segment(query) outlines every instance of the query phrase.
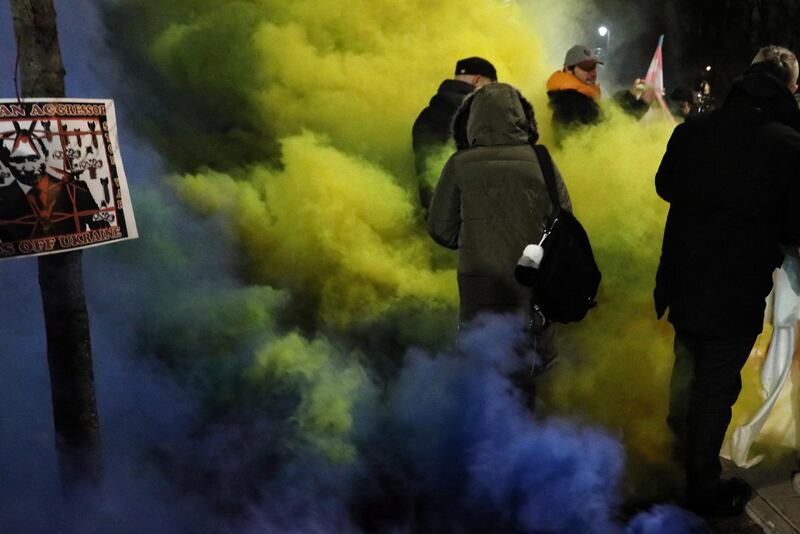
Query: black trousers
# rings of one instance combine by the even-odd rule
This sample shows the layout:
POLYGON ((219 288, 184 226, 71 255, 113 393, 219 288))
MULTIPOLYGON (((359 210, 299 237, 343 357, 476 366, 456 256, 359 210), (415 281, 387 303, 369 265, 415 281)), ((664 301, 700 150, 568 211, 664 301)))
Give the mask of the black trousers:
POLYGON ((722 337, 697 334, 676 330, 674 346, 675 358, 670 387, 670 401, 667 422, 675 437, 675 458, 685 467, 688 493, 698 495, 714 489, 719 482, 721 471, 719 453, 726 431, 731 419, 731 409, 741 390, 741 370, 749 355, 757 336, 722 337))

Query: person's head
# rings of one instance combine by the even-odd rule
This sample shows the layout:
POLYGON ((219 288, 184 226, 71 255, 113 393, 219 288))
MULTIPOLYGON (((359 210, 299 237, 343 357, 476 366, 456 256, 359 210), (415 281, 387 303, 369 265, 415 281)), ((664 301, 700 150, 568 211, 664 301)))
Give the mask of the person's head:
POLYGON ((750 65, 765 64, 775 67, 772 70, 782 83, 784 83, 793 93, 797 91, 798 85, 797 85, 799 70, 797 57, 793 52, 781 46, 770 45, 760 48, 750 65))
POLYGON ((4 150, 0 150, 0 160, 9 170, 14 178, 26 185, 34 186, 45 173, 48 151, 43 141, 33 132, 36 122, 35 120, 28 129, 22 129, 18 123, 14 122, 16 134, 3 142, 4 150))
POLYGON ((517 89, 507 83, 496 83, 484 87, 468 95, 462 103, 454 118, 452 128, 457 148, 461 150, 477 144, 515 144, 520 142, 535 143, 539 136, 534 110, 532 106, 517 89))
POLYGON ((497 81, 497 76, 495 67, 488 61, 479 57, 470 57, 457 61, 455 69, 455 79, 469 83, 478 88, 497 81))
POLYGON ((680 86, 674 89, 670 95, 670 99, 677 104, 680 115, 685 118, 689 115, 695 103, 694 95, 690 89, 680 86))
POLYGON ((588 85, 595 85, 597 82, 597 65, 602 63, 591 48, 583 45, 576 45, 569 49, 565 57, 564 64, 564 71, 570 72, 582 82, 588 85))

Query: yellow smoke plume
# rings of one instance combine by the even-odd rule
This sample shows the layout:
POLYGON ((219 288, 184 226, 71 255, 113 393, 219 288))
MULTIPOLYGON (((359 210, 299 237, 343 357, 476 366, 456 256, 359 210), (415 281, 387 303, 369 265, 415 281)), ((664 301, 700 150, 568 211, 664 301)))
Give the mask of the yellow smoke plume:
POLYGON ((300 391, 301 399, 293 417, 300 430, 299 435, 304 442, 295 445, 309 445, 322 452, 331 460, 336 462, 353 461, 356 457, 356 450, 352 440, 355 407, 359 399, 369 392, 369 380, 358 362, 357 355, 344 356, 325 340, 317 339, 310 341, 294 333, 269 343, 256 353, 255 362, 248 375, 258 386, 277 387, 300 391))
MULTIPOLYGON (((314 295, 320 302, 320 318, 341 328, 357 320, 379 317, 401 299, 433 300, 435 306, 452 309, 458 303, 454 272, 430 267, 436 247, 422 231, 410 147, 410 125, 443 79, 450 77, 456 60, 471 54, 491 58, 502 78, 531 83, 539 72, 542 84, 546 73, 534 29, 524 24, 517 5, 487 0, 465 4, 421 2, 368 2, 352 0, 343 2, 255 2, 264 15, 247 36, 256 59, 245 82, 247 105, 265 126, 264 131, 281 139, 281 167, 249 161, 246 170, 226 175, 211 170, 183 178, 178 187, 192 204, 207 212, 223 210, 234 219, 247 255, 248 271, 254 280, 314 295)), ((164 73, 188 71, 187 62, 219 61, 219 57, 192 58, 198 33, 214 31, 207 18, 224 16, 224 11, 211 7, 194 14, 192 22, 168 27, 156 38, 150 52, 164 73)), ((227 86, 228 80, 215 81, 207 74, 200 74, 206 84, 227 86)))
POLYGON ((456 305, 455 275, 450 271, 434 271, 429 267, 431 246, 416 226, 414 208, 407 192, 394 182, 393 177, 377 166, 334 149, 311 133, 283 140, 283 170, 255 166, 236 178, 213 172, 183 177, 178 184, 182 193, 196 208, 209 212, 223 210, 234 217, 243 245, 248 252, 253 277, 273 284, 321 295, 321 317, 338 326, 346 326, 358 319, 375 318, 388 311, 397 299, 412 297, 456 305))
POLYGON ((672 127, 662 120, 637 122, 609 104, 606 108, 607 120, 596 126, 585 128, 567 137, 553 156, 566 181, 576 214, 587 229, 603 276, 598 306, 581 324, 564 326, 561 331, 564 344, 564 365, 541 382, 559 411, 580 413, 618 431, 634 455, 652 461, 664 457, 669 443, 665 426, 668 377, 672 362, 671 329, 666 322, 657 322, 652 302, 652 291, 660 252, 661 236, 668 206, 655 194, 654 177, 672 127))
MULTIPOLYGON (((666 320, 656 321, 652 297, 668 205, 655 192, 654 177, 673 127, 654 113, 638 123, 613 106, 606 106, 607 120, 598 126, 584 129, 566 138, 561 149, 554 151, 554 157, 568 185, 576 214, 586 227, 603 275, 598 307, 580 324, 564 327, 561 334, 567 349, 562 368, 543 380, 544 389, 559 411, 579 413, 618 431, 637 462, 659 462, 669 457, 671 438, 665 425, 669 380, 673 359, 673 329, 666 320)), ((756 358, 743 369, 743 391, 734 409, 734 424, 742 422, 760 406, 758 375, 760 367, 756 358)), ((772 328, 767 328, 754 349, 755 353, 764 353, 772 328)))
MULTIPOLYGON (((238 105, 252 115, 247 119, 261 124, 264 135, 282 138, 308 130, 328 136, 335 148, 359 155, 382 165, 403 184, 411 180, 410 128, 416 114, 425 105, 442 80, 452 76, 456 60, 473 54, 491 58, 502 80, 533 88, 544 74, 540 41, 525 20, 516 4, 485 0, 469 3, 413 1, 402 2, 354 0, 332 1, 296 1, 256 0, 229 4, 202 0, 183 10, 183 20, 166 26, 154 36, 148 54, 169 83, 214 95, 229 94, 246 99, 238 105)), ((191 4, 185 0, 175 0, 172 4, 191 4)))
MULTIPOLYGON (((545 106, 544 82, 558 65, 547 64, 542 44, 516 4, 488 0, 473 2, 351 2, 259 2, 266 15, 249 36, 258 58, 248 85, 249 106, 281 141, 281 166, 250 162, 236 173, 203 172, 181 178, 177 185, 187 200, 202 211, 225 213, 235 221, 253 280, 316 295, 324 321, 343 328, 364 317, 380 317, 402 298, 414 298, 454 309, 458 300, 453 269, 435 270, 431 261, 434 248, 419 222, 410 152, 410 126, 443 78, 450 77, 455 59, 478 54, 494 62, 501 80, 517 85, 534 102, 544 139, 548 139, 549 113, 545 106)), ((663 417, 666 397, 665 380, 670 363, 668 327, 655 321, 650 300, 666 205, 655 196, 652 180, 670 132, 662 122, 643 126, 609 109, 609 122, 570 138, 554 156, 568 184, 576 211, 593 239, 604 276, 601 304, 585 323, 564 332, 575 339, 575 363, 570 372, 548 378, 560 407, 622 431, 627 442, 647 457, 664 450, 663 417)), ((191 53, 181 45, 193 32, 185 27, 158 41, 158 56, 166 69, 191 53)), ((542 27, 554 24, 542 13, 535 22, 542 27)))

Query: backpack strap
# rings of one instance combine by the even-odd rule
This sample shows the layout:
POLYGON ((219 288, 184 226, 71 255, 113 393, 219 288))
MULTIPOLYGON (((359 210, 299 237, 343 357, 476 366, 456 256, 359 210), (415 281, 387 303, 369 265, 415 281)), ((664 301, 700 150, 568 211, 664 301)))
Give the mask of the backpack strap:
POLYGON ((538 158, 541 170, 542 170, 545 182, 551 201, 553 209, 551 215, 551 219, 555 219, 559 216, 561 209, 556 183, 553 163, 548 150, 544 145, 534 144, 532 146, 538 158))

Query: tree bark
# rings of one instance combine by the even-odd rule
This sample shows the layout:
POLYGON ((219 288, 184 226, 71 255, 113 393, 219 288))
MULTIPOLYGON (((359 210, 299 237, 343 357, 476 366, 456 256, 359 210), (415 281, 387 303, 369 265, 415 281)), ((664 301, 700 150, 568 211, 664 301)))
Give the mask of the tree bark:
MULTIPOLYGON (((99 427, 96 405, 88 315, 82 279, 82 256, 80 250, 38 257, 39 276, 47 339, 47 353, 51 385, 56 447, 62 486, 66 493, 85 483, 98 484, 102 476, 102 462, 99 427)), ((53 0, 10 0, 19 57, 19 68, 22 97, 63 97, 65 72, 61 58, 53 0)))

